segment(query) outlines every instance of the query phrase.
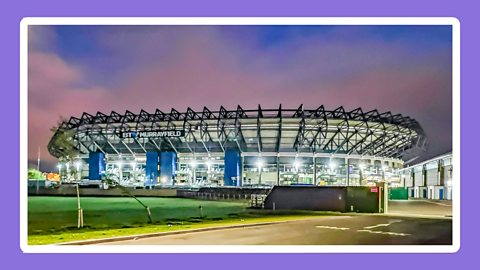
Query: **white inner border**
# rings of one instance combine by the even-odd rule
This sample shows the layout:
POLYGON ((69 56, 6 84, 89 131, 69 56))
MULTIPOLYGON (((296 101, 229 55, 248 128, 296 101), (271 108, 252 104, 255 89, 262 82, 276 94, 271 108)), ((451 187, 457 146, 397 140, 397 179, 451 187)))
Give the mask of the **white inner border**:
POLYGON ((320 18, 314 17, 172 17, 165 18, 135 17, 113 17, 107 18, 97 17, 39 18, 23 18, 20 24, 20 174, 20 246, 23 252, 28 253, 450 253, 457 252, 460 247, 460 22, 454 17, 327 17, 320 18), (27 181, 28 157, 28 25, 452 25, 452 75, 453 143, 452 141, 454 187, 452 196, 453 212, 453 244, 436 246, 430 245, 301 245, 166 245, 149 246, 145 245, 105 246, 70 246, 48 245, 27 245, 27 218, 28 192, 27 181))

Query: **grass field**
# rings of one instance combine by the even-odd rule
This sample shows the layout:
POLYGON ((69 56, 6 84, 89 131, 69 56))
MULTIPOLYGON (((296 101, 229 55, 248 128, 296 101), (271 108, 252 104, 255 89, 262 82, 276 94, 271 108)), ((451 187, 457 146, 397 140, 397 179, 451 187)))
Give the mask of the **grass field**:
POLYGON ((77 197, 28 197, 28 244, 47 244, 70 241, 157 232, 189 229, 260 222, 288 220, 306 218, 316 215, 322 215, 326 213, 298 212, 286 212, 256 211, 246 208, 246 202, 207 201, 178 198, 164 198, 156 197, 138 198, 151 209, 153 224, 148 223, 147 211, 134 198, 124 197, 87 197, 81 198, 81 203, 84 213, 84 229, 77 229, 77 197), (201 218, 199 206, 202 206, 202 216, 201 218))
MULTIPOLYGON (((173 198, 148 197, 139 199, 151 209, 152 218, 154 223, 163 223, 183 221, 192 221, 194 222, 200 218, 200 211, 199 206, 202 205, 203 217, 206 219, 224 219, 233 215, 237 215, 245 210, 245 204, 236 202, 201 201, 189 199, 173 198)), ((126 197, 85 197, 81 199, 81 206, 84 212, 84 223, 86 227, 94 229, 115 228, 129 227, 136 225, 148 223, 148 218, 147 213, 144 207, 132 198, 126 197)), ((29 233, 34 233, 53 232, 65 229, 76 228, 77 224, 77 201, 76 197, 29 197, 28 202, 28 207, 29 233)))

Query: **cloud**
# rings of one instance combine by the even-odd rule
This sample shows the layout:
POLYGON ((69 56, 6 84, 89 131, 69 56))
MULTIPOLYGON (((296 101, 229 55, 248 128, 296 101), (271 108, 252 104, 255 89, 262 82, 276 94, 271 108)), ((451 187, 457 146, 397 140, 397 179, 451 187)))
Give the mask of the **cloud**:
MULTIPOLYGON (((225 29, 214 27, 100 27, 96 35, 84 42, 95 43, 100 50, 79 58, 62 56, 58 51, 58 39, 50 29, 31 31, 29 59, 29 158, 35 159, 39 145, 46 154, 46 146, 51 136, 49 129, 62 116, 79 116, 85 111, 94 114, 97 110, 108 114, 112 109, 122 114, 126 109, 137 112, 142 108, 153 112, 157 107, 167 112, 173 107, 180 111, 190 107, 198 110, 206 106, 217 110, 221 104, 228 108, 235 108, 238 103, 244 108, 269 107, 276 108, 281 103, 286 107, 295 108, 303 103, 307 107, 315 108, 322 104, 333 109, 342 105, 351 109, 361 106, 366 110, 377 108, 381 110, 404 114, 417 118, 429 133, 436 134, 451 127, 451 122, 447 121, 451 115, 451 58, 449 48, 436 46, 423 51, 415 50, 415 42, 403 40, 385 40, 373 38, 358 30, 351 32, 341 29, 329 32, 326 36, 310 35, 306 36, 293 32, 292 36, 279 44, 267 48, 259 46, 256 42, 258 31, 243 31, 241 36, 225 35, 225 29)), ((433 136, 433 140, 445 146, 441 151, 450 147, 451 134, 447 133, 440 139, 433 136)))

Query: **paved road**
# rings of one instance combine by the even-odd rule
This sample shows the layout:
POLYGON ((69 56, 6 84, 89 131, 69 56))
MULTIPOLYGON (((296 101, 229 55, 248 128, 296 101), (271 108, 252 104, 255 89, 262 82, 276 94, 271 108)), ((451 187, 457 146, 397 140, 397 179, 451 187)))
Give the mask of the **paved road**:
POLYGON ((452 201, 444 201, 422 200, 397 200, 393 201, 389 201, 388 213, 392 214, 409 215, 418 215, 433 216, 448 217, 452 217, 452 201))
POLYGON ((350 245, 374 244, 378 245, 427 244, 452 244, 452 222, 448 217, 452 217, 452 201, 407 200, 409 201, 389 201, 389 213, 395 216, 369 215, 333 216, 261 226, 188 233, 106 243, 106 245, 166 245, 170 244, 177 245, 249 245, 254 244, 285 245, 335 245, 339 244, 350 245), (432 218, 421 218, 417 216, 430 217, 432 218))
POLYGON ((452 238, 451 219, 414 218, 360 215, 353 216, 337 216, 323 217, 310 220, 297 221, 252 227, 229 229, 172 235, 106 243, 106 245, 226 245, 283 245, 335 245, 339 244, 350 245, 374 244, 378 245, 425 244, 451 244, 452 238))

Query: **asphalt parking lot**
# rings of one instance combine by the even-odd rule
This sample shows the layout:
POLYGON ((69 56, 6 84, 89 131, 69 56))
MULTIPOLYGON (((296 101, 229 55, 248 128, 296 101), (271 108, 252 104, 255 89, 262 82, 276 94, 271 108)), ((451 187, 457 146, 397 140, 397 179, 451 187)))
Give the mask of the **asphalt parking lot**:
POLYGON ((410 200, 406 201, 389 201, 389 213, 385 215, 369 215, 331 216, 316 218, 309 220, 294 221, 250 227, 231 228, 200 232, 188 232, 180 234, 141 238, 115 242, 103 243, 105 245, 448 245, 452 244, 452 203, 444 201, 410 200))

